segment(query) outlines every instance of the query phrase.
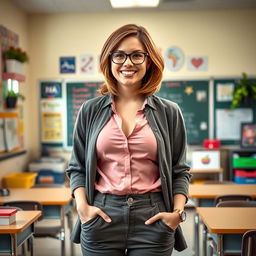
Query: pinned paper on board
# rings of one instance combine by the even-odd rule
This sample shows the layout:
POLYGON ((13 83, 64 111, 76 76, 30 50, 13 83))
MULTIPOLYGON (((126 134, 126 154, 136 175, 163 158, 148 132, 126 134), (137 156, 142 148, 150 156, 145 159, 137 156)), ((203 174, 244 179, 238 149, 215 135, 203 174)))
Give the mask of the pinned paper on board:
POLYGON ((84 74, 90 74, 94 73, 94 57, 91 55, 87 55, 83 54, 85 55, 80 55, 80 72, 84 74))

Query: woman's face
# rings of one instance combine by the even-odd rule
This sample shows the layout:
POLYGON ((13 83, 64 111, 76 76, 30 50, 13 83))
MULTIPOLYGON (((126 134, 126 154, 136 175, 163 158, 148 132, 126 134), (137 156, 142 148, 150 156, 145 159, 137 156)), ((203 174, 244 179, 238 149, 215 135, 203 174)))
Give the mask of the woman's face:
MULTIPOLYGON (((149 64, 149 60, 148 57, 145 57, 145 61, 141 64, 137 65, 133 64, 131 60, 131 55, 130 58, 128 56, 126 60, 123 64, 117 64, 112 61, 111 62, 111 70, 113 75, 117 81, 119 87, 120 86, 125 87, 129 87, 134 90, 140 87, 142 82, 142 80, 146 73, 148 64, 149 64)), ((146 53, 145 49, 139 39, 131 36, 124 39, 120 44, 115 50, 114 52, 117 53, 117 58, 119 57, 118 53, 124 53, 129 54, 138 52, 139 53, 146 53)), ((132 58, 136 60, 136 59, 140 56, 135 54, 132 58)))

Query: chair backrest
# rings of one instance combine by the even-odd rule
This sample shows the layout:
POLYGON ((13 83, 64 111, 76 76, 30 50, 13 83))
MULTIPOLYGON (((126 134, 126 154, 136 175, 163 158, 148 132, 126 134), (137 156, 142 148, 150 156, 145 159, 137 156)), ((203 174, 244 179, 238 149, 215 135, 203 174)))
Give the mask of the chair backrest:
MULTIPOLYGON (((43 214, 43 208, 41 203, 37 201, 33 201, 25 200, 24 201, 20 200, 18 201, 12 201, 6 202, 2 205, 4 206, 11 207, 17 207, 22 209, 23 210, 37 210, 42 211, 42 214, 43 214)), ((41 215, 39 219, 37 220, 42 220, 43 216, 43 215, 41 215)))
POLYGON ((62 188, 66 186, 63 184, 48 183, 44 183, 40 184, 36 184, 30 188, 52 188, 50 187, 55 188, 59 188, 57 187, 62 188))
POLYGON ((207 180, 203 183, 206 184, 232 184, 235 182, 229 181, 225 181, 211 180, 207 180))
POLYGON ((216 207, 256 207, 256 201, 252 201, 238 200, 234 201, 236 200, 232 201, 221 201, 218 203, 217 203, 216 207))
POLYGON ((236 200, 240 201, 242 200, 245 201, 252 201, 253 199, 250 195, 234 194, 230 194, 226 195, 222 195, 215 198, 215 204, 216 206, 219 202, 224 201, 238 201, 236 200))
POLYGON ((242 251, 241 256, 255 256, 256 254, 256 230, 252 230, 245 232, 242 239, 242 251))

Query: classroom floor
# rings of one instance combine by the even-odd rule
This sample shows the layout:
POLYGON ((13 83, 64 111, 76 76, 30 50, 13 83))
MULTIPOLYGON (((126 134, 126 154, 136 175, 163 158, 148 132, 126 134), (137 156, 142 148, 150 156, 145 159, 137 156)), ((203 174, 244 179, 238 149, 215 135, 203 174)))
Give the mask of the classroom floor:
MULTIPOLYGON (((38 239, 34 239, 34 255, 37 256, 61 256, 60 251, 60 241, 54 239, 48 238, 36 238, 38 239)), ((172 256, 190 256, 194 255, 193 252, 193 241, 194 237, 193 224, 194 215, 195 211, 194 208, 189 208, 185 211, 187 211, 187 218, 186 222, 181 224, 188 246, 188 248, 182 252, 178 252, 174 250, 172 256)), ((68 238, 69 240, 69 232, 67 232, 66 237, 66 256, 70 256, 70 244, 68 238)), ((82 256, 81 249, 80 251, 80 246, 75 244, 75 256, 82 256)), ((76 220, 76 216, 74 216, 74 221, 76 220)))

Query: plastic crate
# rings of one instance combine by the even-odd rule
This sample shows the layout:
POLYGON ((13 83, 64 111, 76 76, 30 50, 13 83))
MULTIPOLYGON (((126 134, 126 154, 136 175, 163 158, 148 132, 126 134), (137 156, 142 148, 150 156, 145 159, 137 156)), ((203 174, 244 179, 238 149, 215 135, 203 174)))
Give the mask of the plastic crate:
POLYGON ((239 157, 237 158, 233 158, 233 167, 236 168, 242 167, 243 168, 247 167, 251 168, 252 166, 252 168, 256 167, 256 158, 250 157, 239 157))
POLYGON ((256 184, 256 178, 240 177, 234 176, 234 182, 240 184, 256 184))
POLYGON ((47 183, 54 184, 63 184, 64 182, 64 173, 62 173, 50 170, 41 170, 36 173, 38 174, 36 178, 36 184, 43 184, 47 183))
POLYGON ((35 179, 37 175, 37 173, 14 173, 3 177, 3 186, 7 188, 28 188, 32 187, 35 183, 35 179))
POLYGON ((248 171, 250 170, 235 170, 234 175, 238 177, 252 178, 256 178, 256 170, 248 171))

